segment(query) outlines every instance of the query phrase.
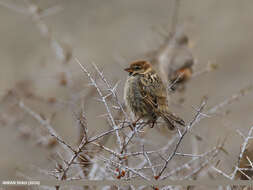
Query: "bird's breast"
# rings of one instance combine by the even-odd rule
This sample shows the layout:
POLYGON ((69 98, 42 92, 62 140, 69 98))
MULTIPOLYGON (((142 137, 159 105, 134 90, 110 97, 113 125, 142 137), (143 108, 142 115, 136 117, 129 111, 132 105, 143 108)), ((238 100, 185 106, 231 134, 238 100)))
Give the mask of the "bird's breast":
POLYGON ((141 99, 143 98, 141 94, 141 90, 139 84, 138 85, 139 79, 136 77, 131 76, 131 77, 128 78, 125 86, 124 95, 124 99, 128 101, 128 102, 136 99, 141 99))
POLYGON ((124 91, 124 99, 128 108, 129 109, 136 115, 146 115, 147 110, 144 102, 143 99, 144 98, 142 94, 141 95, 141 91, 139 83, 139 78, 137 77, 132 76, 127 79, 127 80, 124 91))

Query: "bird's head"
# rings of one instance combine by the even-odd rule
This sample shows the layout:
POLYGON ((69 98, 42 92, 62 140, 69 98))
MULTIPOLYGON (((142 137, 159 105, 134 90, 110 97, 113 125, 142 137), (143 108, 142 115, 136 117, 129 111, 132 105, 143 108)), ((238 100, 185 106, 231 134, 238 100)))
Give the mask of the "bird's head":
POLYGON ((129 68, 123 69, 128 72, 129 72, 130 77, 132 75, 142 74, 145 74, 151 71, 152 71, 152 69, 151 64, 146 61, 138 61, 131 63, 129 68))

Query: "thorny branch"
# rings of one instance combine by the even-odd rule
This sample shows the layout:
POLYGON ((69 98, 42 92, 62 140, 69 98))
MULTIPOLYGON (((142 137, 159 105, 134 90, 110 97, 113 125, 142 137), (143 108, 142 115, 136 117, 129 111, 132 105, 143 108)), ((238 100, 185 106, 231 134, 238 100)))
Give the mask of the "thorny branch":
MULTIPOLYGON (((91 86, 92 84, 96 89, 98 93, 101 98, 102 103, 103 102, 109 116, 111 122, 114 129, 118 128, 118 126, 117 126, 108 104, 106 100, 107 96, 106 94, 105 97, 102 93, 102 92, 95 81, 91 75, 84 67, 76 57, 75 60, 80 66, 84 73, 86 73, 89 78, 91 82, 91 86)), ((121 150, 122 145, 122 141, 119 134, 118 130, 116 130, 117 141, 119 145, 119 146, 121 150)))
MULTIPOLYGON (((192 172, 185 176, 182 176, 182 179, 186 179, 196 174, 210 163, 218 153, 219 149, 218 147, 199 155, 179 153, 177 151, 184 137, 191 129, 195 125, 208 115, 216 112, 225 106, 231 103, 248 92, 251 88, 248 87, 242 90, 231 97, 213 107, 206 112, 206 114, 202 113, 202 112, 206 104, 205 100, 200 106, 191 122, 177 136, 178 139, 174 148, 168 157, 164 158, 160 153, 165 152, 170 147, 170 143, 163 148, 155 150, 143 151, 138 152, 129 151, 131 147, 129 143, 139 132, 146 124, 146 123, 137 124, 133 131, 130 134, 125 142, 121 142, 120 136, 117 139, 119 145, 121 143, 121 150, 124 149, 128 151, 119 153, 113 149, 105 146, 96 142, 94 142, 103 137, 115 133, 117 137, 118 131, 129 127, 131 124, 126 118, 125 122, 130 124, 118 126, 115 121, 107 103, 100 89, 91 75, 80 63, 78 60, 76 60, 79 64, 84 72, 86 73, 99 94, 102 98, 102 102, 107 106, 107 111, 112 123, 116 126, 112 129, 92 137, 88 137, 87 133, 84 135, 77 149, 74 148, 63 140, 55 131, 48 121, 44 119, 29 108, 20 100, 19 106, 32 116, 40 123, 47 128, 48 132, 64 147, 64 151, 67 147, 69 153, 72 155, 69 161, 65 161, 65 166, 62 170, 60 180, 72 179, 74 177, 67 177, 67 173, 73 164, 77 165, 76 158, 80 157, 84 147, 88 144, 92 144, 102 149, 120 160, 118 161, 113 161, 112 159, 102 158, 103 161, 112 166, 123 169, 131 174, 126 180, 138 176, 146 180, 150 180, 150 178, 140 171, 145 171, 145 169, 151 169, 155 179, 163 180, 187 168, 195 161, 208 156, 208 159, 204 160, 198 167, 193 169, 192 172), (162 175, 170 162, 175 155, 188 157, 192 159, 173 170, 163 175, 162 175), (137 168, 125 165, 122 161, 130 161, 134 156, 140 158, 141 154, 143 157, 142 166, 137 168), (153 164, 151 159, 150 154, 158 154, 164 160, 164 164, 153 164), (156 170, 161 167, 162 166, 161 170, 157 174, 156 170)), ((104 77, 102 72, 95 66, 94 66, 104 82, 107 83, 107 87, 114 90, 110 90, 111 93, 115 93, 112 97, 116 98, 116 86, 112 88, 104 77)), ((240 155, 240 159, 249 139, 252 138, 251 134, 253 130, 252 127, 248 135, 245 139, 240 155)), ((236 171, 243 173, 244 170, 236 166, 236 171)), ((89 162, 96 165, 97 163, 94 159, 89 162)), ((118 106, 121 106, 120 102, 117 98, 118 106)), ((121 111, 124 111, 123 107, 121 107, 121 111)), ((176 142, 174 138, 171 142, 176 142)), ((215 169, 218 173, 219 169, 215 168, 215 169)), ((84 125, 83 121, 79 121, 84 125)), ((79 180, 79 177, 75 178, 79 180)), ((96 158, 101 158, 101 156, 96 158)), ((79 163, 80 167, 81 163, 79 163)))
MULTIPOLYGON (((57 152, 58 156, 64 164, 61 166, 60 170, 55 173, 39 168, 38 171, 49 176, 53 176, 60 180, 70 180, 85 179, 81 172, 80 174, 82 163, 77 161, 77 158, 83 159, 81 153, 91 152, 93 150, 84 149, 89 144, 95 145, 111 156, 107 158, 101 154, 95 155, 92 159, 87 156, 88 161, 94 166, 90 172, 88 178, 93 179, 97 175, 99 179, 112 178, 111 172, 114 176, 120 170, 126 171, 127 175, 120 174, 119 179, 128 180, 139 177, 150 182, 152 178, 162 180, 171 177, 181 172, 179 179, 186 179, 191 178, 196 175, 208 165, 218 154, 222 146, 217 146, 206 152, 201 154, 193 154, 179 153, 178 149, 182 143, 183 139, 193 126, 200 122, 204 118, 216 113, 227 105, 232 103, 252 90, 252 85, 247 86, 237 93, 226 99, 220 103, 214 106, 203 114, 202 112, 206 103, 203 102, 191 122, 185 128, 172 138, 172 140, 164 147, 153 150, 144 150, 143 139, 138 134, 142 128, 146 126, 146 123, 138 123, 134 126, 130 116, 125 112, 124 107, 118 98, 117 89, 118 83, 111 85, 97 66, 93 64, 96 71, 106 87, 108 94, 104 95, 103 92, 91 74, 80 62, 76 57, 75 60, 80 66, 82 70, 88 77, 91 83, 95 88, 101 99, 100 100, 104 104, 112 129, 106 131, 94 136, 89 136, 87 130, 88 126, 81 120, 78 121, 81 126, 84 130, 84 134, 79 145, 75 147, 66 142, 54 129, 49 120, 45 119, 26 105, 23 101, 19 101, 19 107, 35 119, 39 123, 46 128, 49 134, 61 145, 63 152, 67 154, 69 158, 65 158, 66 155, 57 152), (112 113, 111 107, 108 102, 108 97, 112 97, 118 109, 123 115, 123 124, 117 122, 112 113), (95 141, 109 135, 116 135, 117 139, 117 148, 101 144, 95 141), (166 173, 165 172, 170 162, 177 155, 190 159, 166 173), (119 133, 130 127, 135 128, 125 137, 119 133), (72 178, 69 170, 77 166, 78 170, 72 178), (171 148, 172 143, 176 143, 172 151, 167 157, 163 155, 171 148), (105 165, 100 166, 97 160, 101 160, 108 165, 108 172, 105 165), (194 167, 193 163, 202 159, 205 160, 199 164, 198 167, 194 167), (165 163, 156 163, 159 156, 165 163), (152 170, 152 176, 148 176, 146 170, 152 170), (183 171, 187 169, 192 172, 186 174, 183 171), (135 144, 129 143, 136 138, 135 144), (142 150, 139 150, 139 145, 142 145, 142 150), (60 176, 55 174, 60 172, 60 176), (103 173, 98 176, 97 173, 103 173)), ((58 6, 44 10, 40 9, 37 5, 33 4, 28 0, 26 0, 27 8, 18 7, 10 3, 5 3, 0 0, 0 4, 8 8, 21 13, 28 13, 38 27, 39 31, 51 44, 57 58, 67 63, 72 56, 72 50, 68 51, 64 46, 55 40, 49 28, 42 19, 47 15, 54 14, 62 8, 58 6)), ((238 129, 238 132, 243 139, 238 161, 233 172, 229 175, 214 166, 210 166, 213 170, 227 178, 234 179, 238 171, 250 180, 251 178, 244 172, 253 170, 252 160, 247 157, 250 168, 239 168, 239 162, 243 157, 249 140, 253 138, 253 127, 252 125, 247 135, 242 134, 238 129)), ((160 48, 155 56, 161 62, 170 49, 174 47, 176 42, 169 37, 165 41, 165 45, 160 48)), ((175 10, 172 19, 172 33, 176 33, 176 27, 178 20, 179 4, 181 0, 175 0, 175 10)), ((202 71, 193 73, 192 77, 199 76, 200 74, 208 72, 216 67, 214 64, 202 71)), ((179 75, 177 79, 168 87, 171 88, 177 83, 181 76, 179 75)), ((130 189, 135 189, 132 185, 130 189)))
MULTIPOLYGON (((74 148, 63 140, 56 132, 50 124, 48 120, 43 119, 40 115, 34 112, 21 101, 19 102, 19 106, 33 117, 40 123, 47 128, 49 134, 57 140, 71 156, 68 161, 64 161, 65 165, 61 171, 61 176, 57 179, 61 180, 78 179, 82 179, 82 177, 71 177, 67 175, 67 173, 73 165, 77 165, 81 166, 81 163, 76 162, 77 157, 81 159, 81 154, 85 146, 89 144, 92 144, 100 148, 118 159, 118 161, 99 156, 97 155, 95 159, 89 160, 94 166, 97 165, 96 160, 102 160, 114 168, 120 168, 130 175, 124 179, 131 179, 137 177, 147 180, 151 180, 151 178, 144 174, 146 169, 151 169, 153 176, 156 179, 162 180, 172 176, 177 173, 185 169, 189 169, 190 165, 196 161, 201 159, 205 159, 199 166, 193 169, 191 173, 181 177, 181 179, 186 179, 194 176, 204 168, 215 158, 219 151, 219 146, 205 153, 196 155, 192 154, 179 153, 178 149, 185 135, 190 131, 192 127, 211 114, 213 114, 227 105, 231 103, 248 92, 252 88, 248 87, 243 89, 238 93, 209 109, 205 114, 202 112, 206 104, 205 100, 196 111, 195 115, 191 122, 179 133, 175 137, 172 141, 177 143, 170 154, 167 158, 161 156, 161 153, 166 151, 170 147, 171 143, 162 148, 156 150, 138 151, 131 151, 131 145, 128 143, 134 138, 140 139, 140 136, 135 136, 147 123, 137 123, 134 129, 123 143, 118 132, 127 128, 133 123, 125 118, 124 123, 128 123, 128 125, 123 124, 117 125, 114 119, 105 97, 96 82, 89 73, 78 60, 76 60, 79 64, 84 72, 88 75, 89 79, 101 97, 109 116, 110 120, 113 125, 113 129, 104 132, 98 135, 91 137, 88 136, 87 130, 84 121, 79 120, 79 124, 84 126, 86 133, 85 133, 78 147, 74 148), (94 142, 105 136, 116 133, 118 143, 121 147, 122 152, 118 152, 113 148, 108 147, 97 142, 94 142), (175 155, 192 158, 188 161, 169 172, 164 174, 164 172, 170 162, 175 155), (159 155, 164 160, 164 164, 154 164, 152 155, 159 155), (141 158, 142 155, 142 160, 139 167, 130 166, 135 157, 141 158), (123 163, 127 160, 128 165, 123 163), (157 170, 161 168, 157 174, 157 170)), ((94 66, 102 79, 107 85, 107 87, 120 108, 120 111, 124 111, 122 106, 116 95, 116 86, 112 87, 105 78, 102 72, 95 66, 94 66)), ((252 127, 247 137, 240 135, 246 138, 240 154, 240 158, 241 158, 248 142, 248 141, 252 136, 253 127, 252 127)), ((244 174, 244 169, 237 167, 235 173, 238 171, 244 174)), ((214 170, 221 173, 221 171, 213 167, 214 170)), ((112 173, 115 173, 115 169, 110 169, 112 173)))
POLYGON ((40 115, 36 113, 28 107, 21 101, 19 103, 19 107, 28 113, 42 125, 47 128, 48 131, 51 136, 55 137, 58 142, 62 145, 65 147, 63 148, 67 147, 70 151, 74 152, 75 150, 59 136, 50 124, 49 121, 43 119, 40 115))
POLYGON ((154 178, 158 179, 160 177, 167 167, 168 164, 171 159, 175 156, 179 146, 182 141, 184 137, 191 128, 195 125, 202 115, 201 112, 203 111, 204 107, 206 104, 206 102, 203 102, 199 109, 198 109, 196 114, 192 121, 187 125, 183 132, 179 137, 179 139, 174 149, 170 155, 165 161, 164 165, 157 176, 154 178))

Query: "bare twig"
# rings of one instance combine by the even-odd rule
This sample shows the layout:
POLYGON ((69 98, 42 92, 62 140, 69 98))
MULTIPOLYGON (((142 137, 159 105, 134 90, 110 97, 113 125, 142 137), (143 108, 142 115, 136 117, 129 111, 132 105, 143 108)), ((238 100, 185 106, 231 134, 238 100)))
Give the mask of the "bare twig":
POLYGON ((103 157, 104 158, 100 158, 104 161, 106 161, 106 162, 116 166, 117 167, 122 168, 126 170, 130 171, 134 174, 135 174, 144 179, 148 181, 151 181, 151 179, 146 176, 142 173, 137 171, 130 167, 126 166, 123 165, 119 163, 112 160, 107 159, 103 157))
POLYGON ((202 158, 208 157, 216 153, 219 147, 215 147, 210 150, 204 153, 199 157, 195 157, 193 158, 189 161, 185 163, 181 166, 180 166, 175 169, 174 169, 163 176, 160 177, 161 180, 165 179, 173 175, 174 174, 179 172, 183 170, 183 169, 187 169, 191 168, 190 165, 194 163, 196 161, 200 160, 202 158))
POLYGON ((206 114, 213 114, 215 113, 227 105, 228 105, 239 99, 239 98, 244 96, 250 92, 253 88, 252 84, 249 85, 243 88, 238 92, 234 94, 230 97, 226 99, 218 104, 214 106, 206 112, 208 113, 206 114))
POLYGON ((206 102, 203 102, 200 107, 197 111, 197 112, 194 118, 193 119, 185 129, 181 136, 180 137, 174 149, 170 155, 166 160, 164 164, 164 165, 159 173, 156 177, 157 180, 162 174, 165 170, 166 169, 169 162, 175 155, 179 146, 181 143, 184 137, 191 128, 196 124, 199 119, 201 115, 202 109, 203 111, 205 104, 206 106, 206 102))
MULTIPOLYGON (((98 93, 101 98, 102 103, 103 102, 109 116, 109 117, 114 129, 118 128, 118 127, 115 122, 114 117, 113 117, 110 109, 108 104, 106 100, 106 96, 103 95, 102 92, 95 81, 91 75, 84 67, 76 57, 75 60, 80 66, 84 73, 88 76, 90 81, 91 81, 91 83, 96 89, 98 93)), ((116 130, 117 141, 120 147, 121 150, 122 144, 122 143, 118 130, 116 130)))
POLYGON ((144 144, 143 147, 143 154, 148 163, 152 170, 154 178, 156 175, 156 173, 155 168, 152 163, 149 157, 148 156, 147 152, 144 151, 144 144))
POLYGON ((28 113, 42 125, 48 130, 49 134, 55 138, 57 138, 55 139, 59 142, 61 143, 59 144, 63 145, 63 147, 66 151, 66 147, 67 148, 73 152, 76 151, 73 148, 60 137, 53 128, 48 121, 43 119, 40 115, 36 113, 28 107, 21 101, 19 103, 19 107, 28 113))

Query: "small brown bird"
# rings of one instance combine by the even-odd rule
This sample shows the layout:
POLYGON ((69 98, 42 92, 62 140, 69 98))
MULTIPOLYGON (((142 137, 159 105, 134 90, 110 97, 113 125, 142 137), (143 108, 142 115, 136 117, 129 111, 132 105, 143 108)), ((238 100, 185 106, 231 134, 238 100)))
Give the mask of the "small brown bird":
POLYGON ((159 69, 163 80, 172 84, 171 89, 173 91, 179 90, 180 91, 184 89, 185 85, 185 84, 192 76, 193 70, 193 66, 195 61, 193 55, 189 46, 189 41, 188 36, 184 33, 183 28, 179 27, 180 28, 177 28, 175 33, 159 48, 155 56, 152 61, 154 63, 158 63, 159 65, 159 69))
POLYGON ((175 115, 169 111, 167 99, 167 94, 166 89, 162 81, 158 75, 155 70, 152 69, 151 64, 146 61, 138 61, 132 63, 129 68, 126 68, 125 71, 129 72, 129 76, 125 84, 124 95, 124 99, 128 108, 133 112, 137 119, 144 119, 151 123, 152 123, 152 128, 159 117, 162 117, 164 121, 168 124, 168 128, 172 130, 175 128, 175 123, 184 126, 185 124, 183 120, 175 115))

